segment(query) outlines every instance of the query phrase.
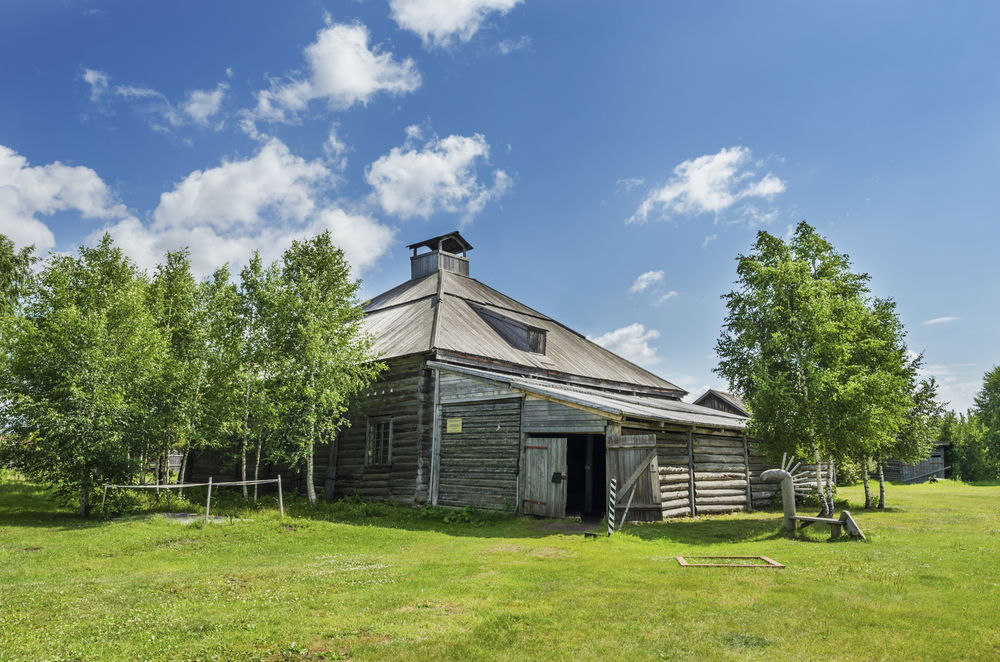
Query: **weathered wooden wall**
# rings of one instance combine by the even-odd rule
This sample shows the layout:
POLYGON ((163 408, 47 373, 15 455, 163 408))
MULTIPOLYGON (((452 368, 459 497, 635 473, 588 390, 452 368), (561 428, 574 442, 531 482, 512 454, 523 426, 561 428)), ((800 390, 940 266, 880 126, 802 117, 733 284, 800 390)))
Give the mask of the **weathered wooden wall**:
POLYGON ((657 440, 657 455, 662 513, 664 519, 691 515, 730 512, 766 507, 774 493, 774 486, 759 480, 760 473, 767 467, 753 439, 745 439, 742 433, 726 430, 688 429, 678 426, 669 426, 664 430, 625 428, 622 434, 633 435, 655 433, 657 440))
POLYGON ((512 508, 516 506, 520 445, 521 398, 501 400, 463 402, 442 405, 439 494, 438 504, 444 506, 463 506, 475 504, 498 508, 512 508), (446 433, 447 419, 461 419, 462 432, 446 433))
MULTIPOLYGON (((424 368, 422 358, 416 357, 389 362, 389 368, 359 399, 361 412, 351 417, 350 427, 342 429, 337 442, 333 497, 357 494, 365 498, 394 500, 406 503, 426 502, 429 480, 430 442, 432 419, 433 380, 431 371, 424 368), (392 417, 393 429, 391 466, 365 466, 367 423, 370 418, 392 417)), ((318 489, 323 489, 328 472, 329 452, 315 457, 318 489)))
POLYGON ((581 434, 593 433, 598 434, 604 434, 607 423, 606 416, 587 410, 570 407, 564 404, 529 396, 524 401, 524 412, 522 422, 523 432, 531 434, 536 433, 581 434))

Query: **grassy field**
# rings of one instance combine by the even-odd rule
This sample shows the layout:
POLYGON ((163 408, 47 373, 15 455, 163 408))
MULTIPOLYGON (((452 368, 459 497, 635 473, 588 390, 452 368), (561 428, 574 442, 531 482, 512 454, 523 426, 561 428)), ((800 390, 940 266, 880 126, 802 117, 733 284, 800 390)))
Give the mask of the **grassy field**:
POLYGON ((869 540, 828 542, 828 527, 810 529, 795 540, 781 533, 780 512, 754 513, 633 526, 607 540, 545 529, 543 521, 524 518, 444 522, 441 512, 420 514, 408 508, 347 503, 312 511, 299 502, 288 504, 289 516, 280 520, 273 510, 241 511, 225 504, 212 511, 236 516, 221 523, 185 525, 161 517, 85 522, 59 507, 35 485, 8 481, 0 484, 0 660, 434 660, 438 659, 897 660, 997 660, 1000 654, 1000 488, 947 483, 889 487, 890 510, 863 512, 860 487, 840 490, 869 540), (784 563, 786 568, 680 568, 675 555, 763 555, 784 563))

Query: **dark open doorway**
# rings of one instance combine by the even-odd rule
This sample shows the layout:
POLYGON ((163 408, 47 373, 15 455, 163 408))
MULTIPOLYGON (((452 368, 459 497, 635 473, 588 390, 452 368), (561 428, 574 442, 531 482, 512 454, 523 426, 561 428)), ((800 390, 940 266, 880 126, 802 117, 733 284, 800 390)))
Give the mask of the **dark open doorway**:
POLYGON ((605 439, 604 434, 572 434, 567 436, 567 492, 566 517, 599 518, 606 512, 606 487, 605 482, 606 462, 605 439), (590 460, 590 499, 587 498, 587 478, 588 456, 590 460))

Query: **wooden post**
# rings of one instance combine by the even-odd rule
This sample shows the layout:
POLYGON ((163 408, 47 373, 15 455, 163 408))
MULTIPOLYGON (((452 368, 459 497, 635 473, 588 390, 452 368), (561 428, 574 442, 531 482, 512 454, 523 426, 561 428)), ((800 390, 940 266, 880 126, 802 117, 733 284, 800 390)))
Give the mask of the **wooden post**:
POLYGON ((108 489, 108 485, 105 485, 102 500, 101 512, 104 513, 106 500, 107 493, 108 489))
POLYGON ((284 516, 282 486, 280 472, 277 479, 278 485, 278 490, 279 510, 282 517, 284 516))
POLYGON ((693 457, 693 427, 687 432, 688 440, 689 478, 689 501, 691 516, 693 517, 697 516, 696 499, 695 489, 696 489, 694 460, 693 457))
POLYGON ((591 514, 593 511, 593 458, 594 434, 588 434, 586 438, 585 484, 585 493, 584 514, 591 514))
POLYGON ((435 368, 435 379, 433 413, 432 417, 433 423, 431 457, 430 496, 432 505, 438 505, 439 491, 440 457, 441 435, 440 371, 435 368))
POLYGON ((792 532, 796 531, 796 513, 795 496, 792 476, 790 474, 781 480, 781 485, 784 514, 784 523, 787 531, 792 532))
POLYGON ((206 526, 209 522, 210 512, 210 507, 212 488, 212 477, 210 476, 208 480, 208 494, 206 506, 206 513, 205 520, 206 526))
POLYGON ((751 475, 749 458, 748 441, 746 436, 744 433, 742 437, 744 452, 745 467, 746 485, 747 511, 751 513, 753 509, 752 498, 751 475))
POLYGON ((166 491, 167 501, 168 511, 169 513, 171 508, 170 495, 171 491, 169 487, 167 487, 166 491))

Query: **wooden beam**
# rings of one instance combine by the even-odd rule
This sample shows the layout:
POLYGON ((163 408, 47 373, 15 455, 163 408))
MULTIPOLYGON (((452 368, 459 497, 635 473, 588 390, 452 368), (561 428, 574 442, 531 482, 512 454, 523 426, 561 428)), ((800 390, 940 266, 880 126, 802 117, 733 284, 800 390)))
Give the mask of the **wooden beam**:
POLYGON ((434 369, 435 378, 433 412, 433 423, 431 457, 430 496, 432 505, 438 505, 440 478, 441 412, 440 395, 440 370, 434 369))
POLYGON ((694 428, 693 426, 687 430, 688 446, 689 480, 689 499, 690 509, 692 517, 697 516, 696 499, 695 488, 696 490, 693 444, 693 434, 694 428))

